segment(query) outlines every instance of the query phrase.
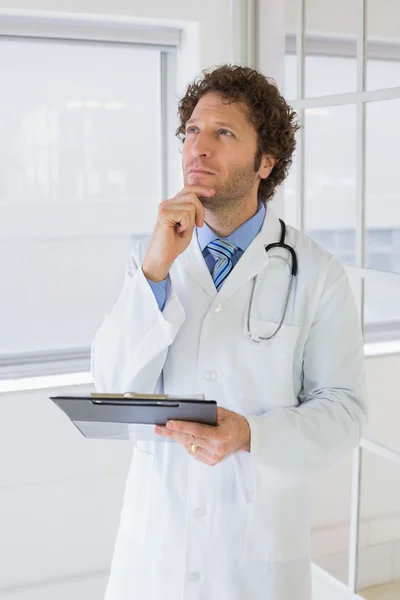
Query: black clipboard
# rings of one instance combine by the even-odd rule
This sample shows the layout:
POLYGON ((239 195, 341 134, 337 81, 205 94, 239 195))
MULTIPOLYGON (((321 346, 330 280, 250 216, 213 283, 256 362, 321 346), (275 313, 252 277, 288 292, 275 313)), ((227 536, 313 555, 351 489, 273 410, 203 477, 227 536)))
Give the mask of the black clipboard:
POLYGON ((67 394, 49 397, 68 417, 85 437, 99 439, 131 439, 135 438, 154 439, 154 425, 166 425, 168 420, 190 421, 213 426, 217 426, 217 405, 216 401, 204 399, 201 395, 195 396, 174 396, 159 394, 140 394, 132 392, 122 394, 67 394))

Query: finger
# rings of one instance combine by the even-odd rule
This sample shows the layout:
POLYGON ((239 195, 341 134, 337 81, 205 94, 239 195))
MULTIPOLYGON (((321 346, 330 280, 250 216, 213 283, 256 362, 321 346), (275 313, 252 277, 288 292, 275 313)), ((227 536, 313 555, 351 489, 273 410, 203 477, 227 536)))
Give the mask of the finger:
POLYGON ((169 420, 166 425, 167 429, 175 432, 179 432, 188 434, 198 438, 211 439, 217 439, 219 434, 219 430, 216 426, 208 425, 192 422, 169 420))
POLYGON ((214 466, 220 462, 221 458, 209 452, 205 449, 199 446, 196 452, 192 452, 192 445, 185 445, 185 448, 190 455, 197 460, 206 464, 210 466, 214 466))
POLYGON ((216 457, 218 456, 215 452, 214 446, 212 442, 206 439, 202 438, 195 437, 189 434, 177 432, 170 431, 165 427, 158 426, 154 429, 156 434, 169 439, 173 440, 182 445, 186 448, 190 448, 194 445, 201 447, 211 455, 216 457))
POLYGON ((162 222, 170 226, 174 226, 178 223, 184 222, 186 224, 194 223, 195 219, 196 212, 196 208, 194 204, 188 201, 187 203, 163 204, 159 209, 159 216, 162 222))
POLYGON ((159 216, 163 222, 167 222, 169 226, 173 226, 176 223, 182 222, 178 214, 182 213, 182 220, 186 213, 193 227, 195 222, 201 227, 204 222, 205 214, 205 210, 202 204, 194 193, 188 193, 184 195, 179 195, 172 199, 164 201, 159 205, 159 216))
POLYGON ((166 438, 173 439, 173 440, 186 446, 190 444, 191 445, 196 443, 194 437, 183 433, 179 433, 168 430, 165 426, 157 426, 155 429, 155 433, 166 438))
POLYGON ((195 194, 186 194, 183 196, 181 196, 181 199, 186 201, 184 206, 193 211, 193 221, 198 227, 202 227, 204 223, 205 215, 205 210, 202 204, 198 198, 195 194))
POLYGON ((202 227, 204 223, 205 215, 205 209, 202 203, 199 199, 199 197, 204 196, 209 197, 215 195, 215 189, 210 187, 202 186, 186 186, 177 196, 180 198, 190 199, 195 206, 196 210, 195 219, 196 217, 196 224, 198 227, 202 227))
POLYGON ((185 433, 173 432, 165 428, 161 428, 161 436, 171 439, 187 447, 192 447, 192 445, 202 446, 208 450, 212 451, 213 447, 205 440, 201 438, 197 438, 191 435, 185 433))
POLYGON ((193 185, 188 185, 183 188, 180 192, 178 192, 177 196, 179 196, 183 195, 187 193, 192 193, 196 195, 197 197, 200 196, 207 196, 207 197, 211 196, 215 194, 215 189, 209 186, 193 185))
POLYGON ((217 407, 217 421, 219 422, 226 418, 229 414, 232 414, 232 411, 229 410, 221 407, 217 407))
POLYGON ((158 435, 167 438, 172 439, 178 442, 185 443, 187 443, 188 439, 188 436, 184 434, 176 433, 173 432, 168 430, 165 426, 156 426, 154 431, 158 435))
POLYGON ((172 216, 175 223, 176 231, 181 234, 192 233, 194 228, 196 218, 196 214, 195 209, 191 210, 183 211, 178 209, 172 216))

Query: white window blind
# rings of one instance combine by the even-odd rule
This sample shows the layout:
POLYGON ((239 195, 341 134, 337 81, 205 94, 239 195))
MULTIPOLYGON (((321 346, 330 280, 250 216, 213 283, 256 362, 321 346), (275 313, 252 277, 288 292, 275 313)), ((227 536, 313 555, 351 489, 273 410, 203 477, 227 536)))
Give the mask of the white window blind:
POLYGON ((132 43, 89 42, 6 36, 0 38, 0 279, 0 378, 83 371, 89 368, 91 339, 106 313, 115 301, 120 290, 133 239, 151 231, 165 184, 162 150, 165 109, 165 48, 155 45, 139 46, 132 43))

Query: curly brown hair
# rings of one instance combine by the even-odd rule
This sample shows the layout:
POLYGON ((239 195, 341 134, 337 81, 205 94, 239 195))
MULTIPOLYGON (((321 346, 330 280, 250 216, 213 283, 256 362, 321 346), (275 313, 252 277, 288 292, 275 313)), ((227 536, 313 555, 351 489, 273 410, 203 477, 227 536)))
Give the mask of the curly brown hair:
POLYGON ((257 150, 254 165, 255 172, 260 168, 263 153, 279 159, 268 177, 260 182, 258 193, 259 200, 265 203, 273 197, 277 186, 285 179, 292 161, 292 156, 296 146, 295 133, 300 128, 297 121, 297 114, 287 103, 280 93, 274 80, 266 77, 255 69, 233 65, 223 65, 211 71, 203 71, 203 76, 196 79, 188 85, 185 95, 180 101, 178 107, 178 115, 180 119, 180 125, 176 132, 177 137, 184 141, 185 137, 186 124, 201 97, 210 92, 218 92, 227 103, 238 102, 243 102, 247 105, 249 120, 254 125, 258 138, 257 150))

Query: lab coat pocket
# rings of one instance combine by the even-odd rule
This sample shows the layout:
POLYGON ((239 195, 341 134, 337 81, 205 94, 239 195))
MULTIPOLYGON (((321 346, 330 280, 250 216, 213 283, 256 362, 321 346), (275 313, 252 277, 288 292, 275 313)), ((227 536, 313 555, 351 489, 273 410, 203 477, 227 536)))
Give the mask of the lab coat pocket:
POLYGON ((253 503, 255 496, 255 478, 250 453, 242 451, 232 455, 233 462, 239 491, 244 501, 248 504, 253 503))
POLYGON ((142 450, 143 446, 136 444, 127 481, 124 498, 123 509, 121 517, 121 534, 139 544, 144 544, 146 540, 146 534, 151 498, 153 483, 154 455, 148 452, 142 450))
MULTIPOLYGON (((253 339, 247 335, 247 323, 244 327, 245 335, 245 345, 242 350, 242 355, 246 356, 246 361, 242 361, 235 373, 236 383, 236 389, 248 398, 258 398, 262 395, 264 408, 275 406, 290 405, 294 404, 294 372, 296 360, 296 347, 301 327, 292 325, 284 325, 277 331, 280 323, 252 318, 250 322, 250 329, 253 339), (254 339, 267 338, 276 333, 271 339, 260 340, 258 344, 254 339)), ((253 406, 252 411, 257 412, 257 407, 253 406)))
POLYGON ((256 477, 256 495, 255 500, 249 507, 243 559, 252 562, 286 562, 300 559, 309 555, 310 520, 309 513, 309 491, 307 486, 300 484, 294 480, 291 484, 289 477, 278 470, 272 468, 258 466, 256 477))

